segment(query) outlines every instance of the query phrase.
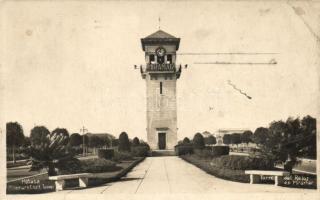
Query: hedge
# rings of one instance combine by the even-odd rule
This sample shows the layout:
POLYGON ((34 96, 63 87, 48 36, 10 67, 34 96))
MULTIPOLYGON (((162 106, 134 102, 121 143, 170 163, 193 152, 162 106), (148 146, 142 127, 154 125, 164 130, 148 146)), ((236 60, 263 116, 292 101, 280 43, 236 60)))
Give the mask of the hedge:
POLYGON ((92 173, 111 172, 116 171, 122 168, 118 166, 117 167, 115 162, 101 158, 94 158, 90 159, 79 160, 76 162, 68 162, 67 166, 65 168, 58 171, 58 175, 70 174, 83 173, 92 173))
POLYGON ((260 158, 252 158, 245 156, 231 155, 227 155, 218 157, 211 159, 204 159, 196 155, 184 155, 180 157, 195 165, 210 174, 223 179, 240 182, 249 182, 249 176, 245 174, 245 170, 275 170, 273 164, 272 160, 267 160, 260 158))
POLYGON ((193 146, 190 142, 189 144, 180 144, 175 146, 175 149, 176 155, 181 156, 179 155, 192 154, 193 152, 193 146))
POLYGON ((200 150, 195 150, 196 155, 202 158, 212 158, 225 155, 228 155, 230 150, 229 146, 214 146, 210 147, 205 147, 204 149, 200 150))
POLYGON ((115 151, 114 156, 112 159, 112 160, 117 162, 122 161, 129 160, 133 160, 133 156, 131 152, 127 152, 115 151))
POLYGON ((250 180, 249 176, 245 174, 244 170, 236 170, 220 168, 212 165, 210 162, 210 160, 199 159, 199 157, 195 155, 185 155, 181 156, 181 158, 190 163, 198 167, 208 173, 222 179, 240 182, 248 183, 251 181, 250 180))
POLYGON ((250 157, 246 156, 232 155, 224 155, 226 156, 222 156, 214 158, 210 161, 210 162, 213 167, 228 169, 237 170, 275 170, 274 168, 274 164, 273 160, 271 160, 264 158, 250 157))
POLYGON ((89 159, 81 160, 81 164, 82 172, 89 173, 93 173, 108 172, 117 171, 121 169, 121 167, 117 166, 116 167, 116 163, 112 161, 99 158, 95 158, 93 159, 89 159))
POLYGON ((140 146, 135 146, 131 148, 132 155, 136 157, 144 157, 148 156, 150 148, 149 150, 149 146, 143 145, 138 145, 140 146))
POLYGON ((98 157, 101 158, 108 159, 106 160, 111 160, 114 156, 114 149, 99 149, 98 152, 98 157))

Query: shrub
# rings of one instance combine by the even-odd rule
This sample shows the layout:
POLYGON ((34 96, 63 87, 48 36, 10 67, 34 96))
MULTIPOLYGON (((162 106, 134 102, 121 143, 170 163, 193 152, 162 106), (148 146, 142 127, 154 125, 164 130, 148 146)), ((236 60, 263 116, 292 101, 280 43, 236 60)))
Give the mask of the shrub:
POLYGON ((212 158, 224 155, 228 155, 229 153, 229 146, 215 146, 211 147, 206 147, 203 149, 196 149, 195 152, 198 157, 203 158, 212 158))
POLYGON ((126 152, 124 151, 130 152, 130 144, 128 136, 126 132, 122 132, 119 136, 119 145, 118 150, 122 152, 126 152))
POLYGON ((190 144, 180 144, 175 146, 175 149, 176 155, 181 156, 179 155, 192 154, 193 152, 193 145, 189 143, 190 144))
POLYGON ((56 168, 64 170, 64 166, 68 166, 67 162, 74 160, 74 154, 68 151, 67 145, 69 139, 68 130, 64 129, 57 128, 43 139, 40 144, 34 145, 32 144, 29 151, 29 155, 31 158, 31 171, 37 171, 47 167, 49 176, 56 175, 56 168))
POLYGON ((58 169, 57 174, 59 175, 64 174, 68 174, 79 173, 83 172, 82 165, 81 161, 77 159, 73 158, 69 160, 65 160, 64 162, 60 162, 56 164, 56 166, 58 169))
POLYGON ((199 133, 196 133, 193 139, 193 145, 194 149, 203 149, 205 145, 203 136, 199 133))
POLYGON ((132 155, 136 157, 144 157, 148 156, 149 152, 149 147, 145 145, 138 145, 140 146, 136 146, 132 147, 132 155))
POLYGON ((244 156, 232 155, 226 155, 224 156, 218 157, 211 160, 211 165, 218 168, 232 169, 235 170, 269 170, 274 169, 274 163, 272 160, 264 158, 260 158, 244 156))
POLYGON ((184 144, 189 144, 190 143, 190 139, 187 137, 185 137, 182 142, 184 144))
POLYGON ((114 152, 114 156, 112 160, 117 162, 120 161, 129 160, 133 160, 133 157, 131 153, 130 152, 126 152, 116 151, 114 152))
POLYGON ((208 145, 213 145, 217 143, 216 139, 217 138, 212 135, 209 136, 205 138, 204 139, 205 144, 208 145))
POLYGON ((120 167, 116 166, 116 163, 112 161, 99 158, 92 158, 94 159, 89 159, 81 160, 81 171, 83 172, 92 173, 109 172, 116 171, 120 169, 120 167))
POLYGON ((215 158, 217 156, 228 155, 230 150, 229 146, 213 146, 212 148, 211 146, 212 154, 215 158))
POLYGON ((140 145, 140 142, 138 138, 136 137, 135 137, 132 142, 133 147, 134 146, 136 146, 140 145))
POLYGON ((114 156, 114 149, 99 149, 98 152, 98 157, 101 158, 108 159, 106 160, 111 160, 114 156))
POLYGON ((222 168, 217 167, 211 164, 210 160, 199 159, 197 156, 193 155, 182 155, 181 158, 192 164, 193 164, 203 170, 209 174, 213 175, 220 178, 233 181, 243 182, 248 183, 249 181, 249 176, 245 174, 244 170, 234 170, 222 168))

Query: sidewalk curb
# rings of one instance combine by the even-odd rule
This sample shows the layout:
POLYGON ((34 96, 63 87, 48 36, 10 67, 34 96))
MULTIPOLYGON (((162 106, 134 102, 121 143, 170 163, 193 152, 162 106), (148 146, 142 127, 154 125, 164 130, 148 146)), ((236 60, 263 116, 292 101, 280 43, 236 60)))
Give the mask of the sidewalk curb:
POLYGON ((118 173, 112 177, 104 179, 106 180, 106 183, 120 180, 120 179, 126 175, 136 166, 145 159, 145 157, 141 157, 143 158, 140 158, 132 163, 126 168, 122 170, 118 173))

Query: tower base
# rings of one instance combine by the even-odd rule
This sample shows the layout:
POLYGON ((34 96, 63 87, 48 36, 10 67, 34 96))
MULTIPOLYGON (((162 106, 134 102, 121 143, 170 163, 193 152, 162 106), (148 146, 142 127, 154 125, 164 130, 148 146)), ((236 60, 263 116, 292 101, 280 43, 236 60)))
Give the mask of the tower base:
POLYGON ((176 156, 176 154, 174 150, 152 150, 151 152, 151 156, 176 156))

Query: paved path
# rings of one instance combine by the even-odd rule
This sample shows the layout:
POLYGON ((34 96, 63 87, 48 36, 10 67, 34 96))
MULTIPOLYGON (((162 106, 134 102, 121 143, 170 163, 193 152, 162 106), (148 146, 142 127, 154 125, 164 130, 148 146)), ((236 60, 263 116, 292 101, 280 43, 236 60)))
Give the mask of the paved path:
MULTIPOLYGON (((67 195, 70 194, 136 194, 167 194, 190 193, 203 193, 212 194, 218 192, 296 192, 313 192, 316 190, 292 189, 294 188, 277 187, 273 185, 263 184, 257 184, 253 185, 242 183, 227 181, 217 178, 208 174, 196 167, 188 163, 177 157, 149 157, 133 169, 128 175, 117 182, 108 183, 102 186, 78 190, 67 190, 59 192, 57 193, 67 195)), ((56 193, 49 193, 52 194, 58 194, 56 193)))

